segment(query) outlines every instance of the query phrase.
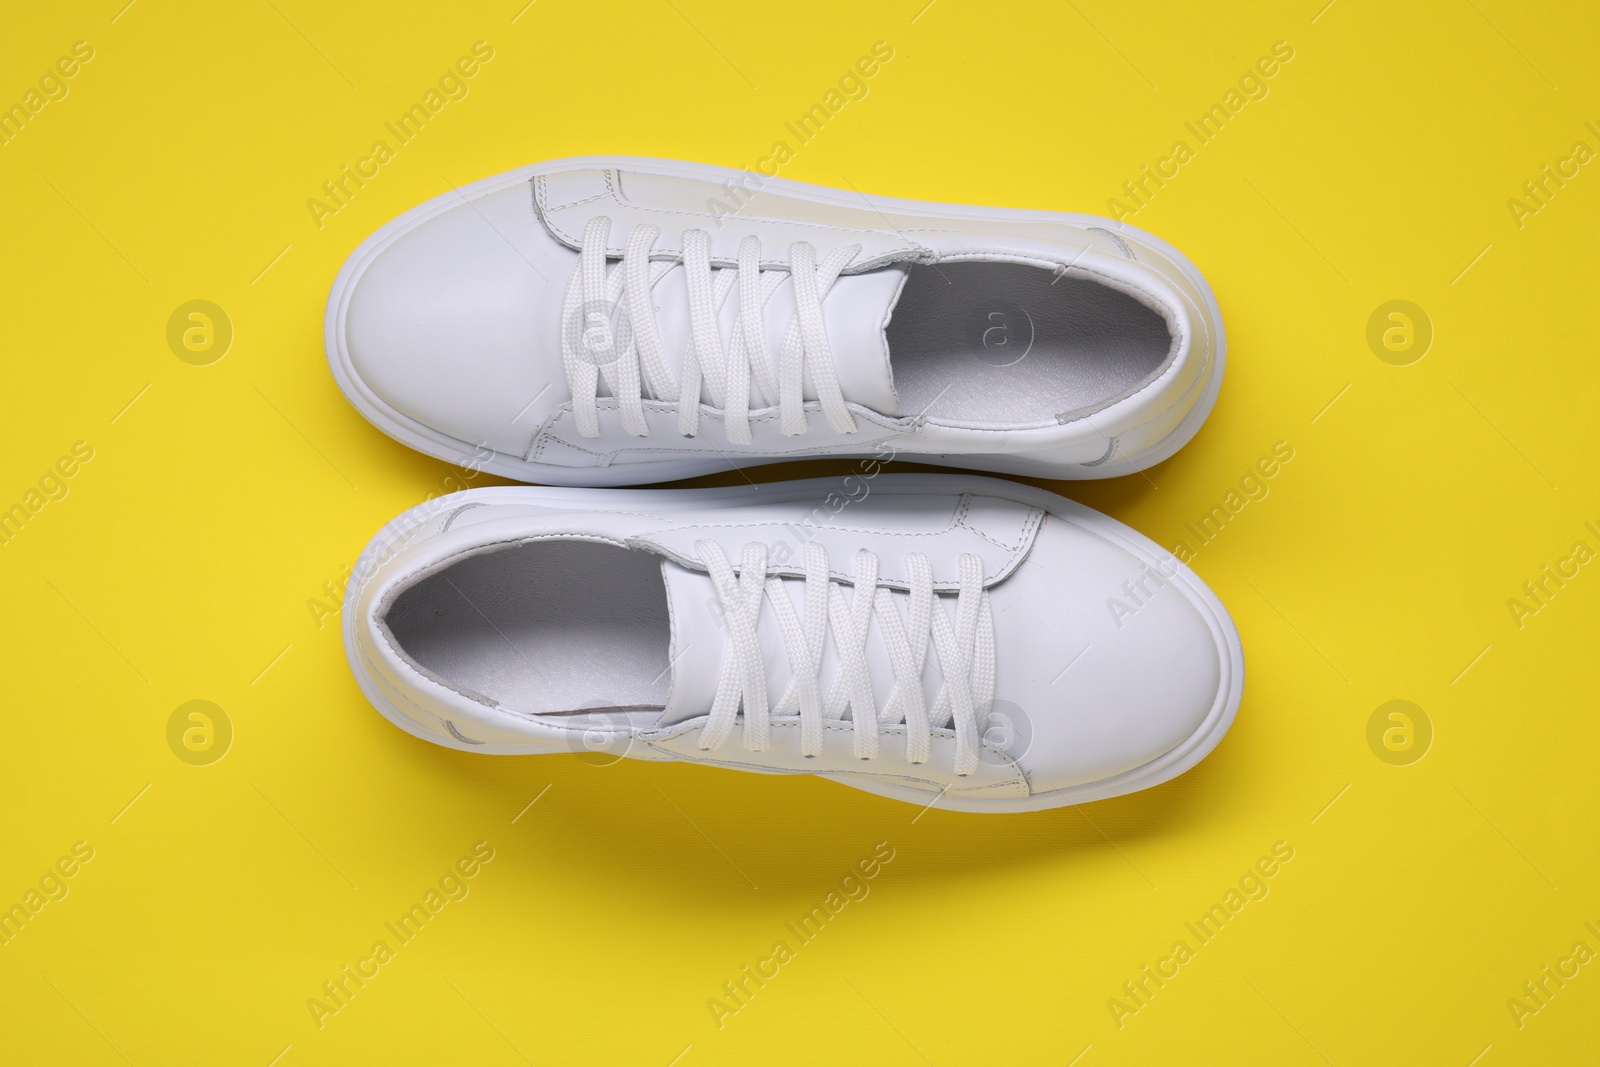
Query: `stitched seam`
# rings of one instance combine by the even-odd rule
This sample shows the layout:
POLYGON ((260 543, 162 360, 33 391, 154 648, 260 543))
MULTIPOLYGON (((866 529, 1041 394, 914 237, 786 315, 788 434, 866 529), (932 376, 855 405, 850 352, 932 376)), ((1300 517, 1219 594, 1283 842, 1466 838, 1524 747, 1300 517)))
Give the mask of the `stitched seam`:
MULTIPOLYGON (((932 252, 926 247, 900 237, 897 233, 870 227, 852 227, 759 215, 740 215, 740 221, 758 222, 802 229, 811 229, 835 232, 848 235, 868 235, 897 240, 908 249, 932 252)), ((632 204, 621 204, 637 211, 700 218, 711 218, 716 217, 707 212, 632 204)))
MULTIPOLYGON (((621 447, 605 453, 578 445, 556 435, 557 425, 573 411, 570 401, 553 412, 536 434, 530 454, 524 458, 533 462, 543 453, 547 442, 553 442, 582 453, 599 458, 614 457, 623 453, 637 454, 702 455, 708 450, 669 446, 621 447)), ((858 405, 849 404, 854 413, 886 433, 881 437, 862 437, 852 441, 823 445, 800 446, 787 449, 767 449, 738 454, 754 458, 775 455, 824 455, 834 451, 855 451, 859 442, 875 443, 908 433, 908 420, 881 415, 858 405)), ((670 413, 677 410, 676 404, 670 401, 642 400, 644 409, 670 413)), ((700 418, 724 424, 725 412, 702 404, 700 418)), ((750 416, 750 423, 770 422, 781 418, 781 409, 771 408, 764 413, 750 416)), ((598 397, 597 409, 611 411, 621 410, 615 397, 598 397)), ((820 402, 807 401, 804 409, 809 412, 821 411, 820 402)), ((726 451, 711 444, 710 450, 727 456, 726 451)))
MULTIPOLYGON (((914 537, 931 537, 946 534, 959 525, 1004 551, 1009 555, 985 582, 986 587, 994 585, 1014 572, 1045 513, 1042 509, 1028 508, 1024 515, 1017 546, 1006 545, 991 538, 978 529, 955 518, 942 530, 927 532, 900 532, 895 536, 914 537)), ((797 524, 778 522, 752 522, 748 523, 701 523, 686 527, 669 528, 665 527, 640 534, 636 540, 648 540, 691 530, 748 529, 763 527, 790 528, 797 524)), ((909 584, 909 576, 903 578, 882 570, 878 580, 898 586, 909 584)), ((822 529, 850 533, 871 534, 878 531, 854 527, 827 526, 822 529)), ((830 579, 854 585, 853 575, 830 568, 830 579)), ((935 586, 942 592, 955 591, 951 581, 939 581, 935 586)), ((911 495, 890 493, 886 495, 911 495)), ((656 540, 664 548, 669 547, 656 540)))
POLYGON ((1108 461, 1116 449, 1118 438, 1122 435, 1118 434, 1108 438, 1108 444, 1106 452, 1096 460, 1082 463, 1080 465, 1086 467, 1096 467, 1101 465, 1108 461))
POLYGON ((1129 244, 1121 237, 1111 231, 1101 227, 1088 227, 1087 232, 1096 233, 1102 235, 1115 243, 1127 259, 1137 261, 1137 258, 1129 244))
MULTIPOLYGON (((909 420, 881 414, 863 406, 851 403, 852 410, 874 424, 887 429, 900 429, 909 420)), ((677 412, 677 402, 641 398, 641 404, 647 409, 664 412, 673 413, 677 412)), ((766 422, 781 418, 781 408, 774 406, 750 414, 750 422, 766 422)), ((707 405, 701 404, 701 418, 723 423, 726 416, 726 410, 707 405)), ((620 403, 616 397, 596 397, 597 407, 606 410, 620 410, 620 403)), ((811 414, 822 411, 820 401, 813 400, 804 402, 804 410, 811 414)), ((555 412, 557 419, 566 413, 571 407, 570 401, 555 412)))
MULTIPOLYGON (((702 523, 655 531, 640 536, 644 537, 685 532, 691 530, 735 529, 753 529, 763 527, 777 527, 787 529, 800 524, 777 522, 757 522, 748 524, 742 523, 708 524, 702 523)), ((896 532, 893 537, 937 537, 949 532, 948 528, 938 531, 910 532, 906 531, 896 532)), ((823 530, 847 533, 874 534, 882 532, 850 527, 840 527, 826 526, 823 530)))
MULTIPOLYGON (((850 227, 821 223, 804 222, 763 215, 743 215, 742 220, 849 234, 862 234, 894 239, 911 249, 931 254, 931 250, 920 244, 901 237, 897 231, 885 231, 870 227, 850 227)), ((612 179, 614 171, 607 169, 604 173, 609 195, 619 204, 639 211, 704 219, 715 217, 708 212, 641 205, 626 199, 612 179)), ((558 212, 605 196, 599 195, 575 203, 549 209, 558 212)), ((547 219, 547 223, 569 241, 573 239, 569 233, 547 219)))
POLYGON ((470 502, 452 511, 438 532, 441 534, 448 532, 450 528, 458 517, 465 512, 474 508, 488 506, 482 502, 470 502))
POLYGON ((966 426, 953 422, 945 422, 931 416, 922 416, 926 421, 941 428, 958 430, 966 433, 985 434, 1014 434, 1019 430, 1051 429, 1066 425, 1053 420, 1049 422, 1017 427, 988 427, 966 426))
MULTIPOLYGON (((812 771, 802 768, 775 767, 769 764, 739 762, 719 759, 707 756, 689 756, 697 762, 728 767, 755 767, 787 773, 827 775, 851 775, 893 779, 941 787, 945 784, 938 779, 925 778, 910 774, 842 769, 812 771)), ((1012 770, 1011 776, 996 782, 972 788, 986 790, 1024 787, 1026 782, 1014 760, 987 742, 980 741, 980 746, 1004 761, 1012 770)), ((693 730, 697 724, 692 721, 680 724, 671 734, 650 738, 640 738, 647 743, 676 739, 693 730)), ((854 725, 843 720, 826 720, 821 724, 826 731, 854 733, 854 725)), ((798 719, 769 719, 771 729, 801 729, 798 719)), ((881 727, 880 735, 904 736, 907 731, 903 723, 881 727)), ((935 728, 930 731, 936 737, 955 738, 955 732, 948 728, 935 728)), ((950 786, 951 792, 957 791, 959 786, 950 786)))
MULTIPOLYGON (((773 521, 762 522, 737 522, 680 524, 675 527, 666 527, 640 534, 641 538, 682 531, 686 529, 728 529, 770 527, 788 528, 798 524, 773 521)), ((945 527, 939 530, 923 532, 899 532, 896 536, 912 536, 917 537, 940 536, 949 532, 958 523, 954 517, 945 527)), ((821 528, 826 530, 852 533, 871 534, 881 532, 866 528, 828 525, 821 528)), ((898 493, 888 492, 883 495, 896 496, 921 495, 910 493, 898 493)))
POLYGON ((552 207, 548 200, 549 195, 546 175, 536 175, 533 180, 535 187, 535 197, 536 203, 541 209, 541 215, 545 211, 560 211, 605 198, 607 194, 603 192, 594 194, 580 199, 552 207))
MULTIPOLYGON (((601 459, 611 459, 624 453, 632 455, 661 455, 690 458, 718 454, 728 458, 729 453, 714 446, 709 450, 685 448, 657 447, 641 448, 622 448, 608 452, 601 452, 585 448, 553 435, 545 435, 541 440, 533 456, 534 461, 543 454, 545 443, 558 444, 578 452, 601 459)), ((738 454, 749 459, 776 456, 790 456, 802 458, 813 456, 825 457, 832 453, 859 451, 855 443, 841 443, 833 445, 821 445, 808 448, 785 450, 770 450, 738 454)), ((869 438, 865 440, 876 442, 888 438, 869 438)))
POLYGON ((1020 551, 1031 517, 1040 510, 1032 507, 1024 512, 1018 534, 1017 544, 1006 544, 966 521, 972 499, 972 494, 964 494, 962 504, 958 511, 954 525, 959 525, 992 544, 1010 553, 1015 553, 1020 551))
POLYGON ((1017 568, 1026 554, 1025 549, 1031 545, 1031 541, 1038 526, 1043 520, 1045 513, 1042 509, 1034 508, 1026 514, 1018 545, 1014 548, 999 546, 1010 553, 1009 557, 993 576, 986 580, 986 587, 992 586, 1010 576, 1017 568))
POLYGON ((608 194, 602 192, 565 204, 553 209, 557 211, 561 211, 599 200, 605 200, 608 194))

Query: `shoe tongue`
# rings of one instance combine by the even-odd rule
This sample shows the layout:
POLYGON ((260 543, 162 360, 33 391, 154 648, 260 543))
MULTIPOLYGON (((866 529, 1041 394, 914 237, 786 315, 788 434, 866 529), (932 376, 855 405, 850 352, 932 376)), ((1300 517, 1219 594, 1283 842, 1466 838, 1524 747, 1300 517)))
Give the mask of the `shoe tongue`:
MULTIPOLYGON (((889 266, 861 274, 840 276, 820 303, 832 359, 844 399, 888 416, 898 413, 898 398, 893 382, 885 330, 907 276, 905 268, 889 266)), ((655 285, 652 294, 667 359, 676 376, 689 345, 689 309, 685 274, 681 265, 674 267, 655 285)), ((768 301, 763 312, 768 358, 774 369, 796 307, 792 280, 785 280, 768 301)), ((730 338, 739 313, 737 290, 724 303, 719 318, 724 346, 730 338)), ((805 376, 804 397, 808 400, 818 399, 809 370, 805 376)), ((752 406, 756 405, 759 387, 752 381, 752 406)), ((767 398, 767 403, 776 404, 776 398, 767 398)))
MULTIPOLYGON (((658 725, 667 726, 708 714, 715 699, 730 636, 712 580, 706 573, 663 559, 662 571, 668 599, 671 627, 669 654, 671 677, 669 695, 658 725)), ((770 605, 763 601, 757 617, 757 631, 767 683, 769 708, 775 705, 787 691, 793 675, 780 628, 770 605)), ((881 707, 895 683, 891 661, 876 617, 869 625, 868 668, 877 704, 881 707)), ((840 665, 835 641, 830 637, 824 645, 820 674, 823 695, 828 692, 840 665)), ((803 610, 804 601, 797 583, 788 583, 796 611, 803 610)))
POLYGON ((671 677, 668 699, 659 722, 662 727, 704 715, 710 711, 718 687, 728 632, 721 618, 720 606, 709 576, 664 559, 661 567, 667 594, 671 627, 669 658, 671 677))

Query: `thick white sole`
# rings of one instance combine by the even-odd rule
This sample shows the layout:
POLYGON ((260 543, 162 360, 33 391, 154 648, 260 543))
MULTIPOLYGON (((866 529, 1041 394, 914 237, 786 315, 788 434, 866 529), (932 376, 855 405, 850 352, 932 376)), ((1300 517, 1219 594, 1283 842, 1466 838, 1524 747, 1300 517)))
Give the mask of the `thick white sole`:
MULTIPOLYGON (((1123 524, 1085 506, 1033 486, 973 474, 884 474, 874 480, 880 485, 914 483, 919 490, 938 493, 980 492, 1043 508, 1057 518, 1083 526, 1122 547, 1153 568, 1177 565, 1171 586, 1185 596, 1208 626, 1218 651, 1220 684, 1214 702, 1198 728, 1177 746, 1148 763, 1108 779, 1019 798, 970 798, 935 796, 913 788, 840 776, 818 775, 850 787, 919 806, 970 812, 1026 812, 1082 803, 1146 789, 1186 772, 1214 749, 1231 726, 1242 698, 1244 665, 1242 645, 1233 622, 1218 598, 1192 570, 1173 559, 1161 546, 1123 524)), ((618 494, 609 489, 542 487, 487 487, 453 494, 416 506, 389 523, 368 545, 354 567, 343 604, 343 633, 348 661, 359 686, 375 708, 397 727, 423 740, 458 750, 495 755, 563 754, 565 749, 536 745, 477 744, 427 728, 397 705, 372 677, 356 638, 361 590, 387 547, 436 515, 470 504, 535 500, 547 507, 619 509, 618 494)), ((731 490, 711 489, 645 489, 628 491, 627 509, 684 510, 715 506, 731 490)), ((765 483, 754 490, 773 499, 802 498, 837 486, 834 478, 765 483)), ((629 758, 667 759, 647 747, 629 758)), ((735 490, 748 500, 751 489, 735 490)))
MULTIPOLYGON (((351 294, 367 266, 393 241, 416 226, 468 200, 529 181, 533 176, 577 169, 618 167, 672 176, 723 181, 744 173, 730 168, 640 157, 603 156, 572 158, 530 165, 467 185, 419 205, 385 224, 360 244, 343 265, 332 286, 325 321, 325 341, 331 372, 344 395, 368 421, 402 444, 455 465, 537 485, 613 487, 673 481, 735 469, 729 458, 684 458, 600 467, 571 468, 541 464, 476 446, 433 429, 390 406, 360 381, 346 348, 344 324, 351 294)), ((1135 244, 1157 250, 1176 264, 1203 297, 1205 327, 1214 333, 1213 360, 1200 397, 1173 432, 1150 448, 1131 456, 1116 455, 1093 468, 1036 454, 1002 455, 904 453, 915 461, 1059 480, 1101 479, 1133 473, 1165 460, 1194 437, 1214 406, 1224 374, 1226 345, 1220 308, 1204 276, 1180 251, 1161 239, 1127 224, 1094 215, 958 205, 874 196, 872 202, 907 214, 980 220, 1043 221, 1110 230, 1135 244)), ((855 194, 780 178, 770 178, 765 184, 843 206, 858 206, 855 194)), ((847 455, 740 457, 740 466, 755 466, 809 458, 860 459, 869 453, 847 455)))

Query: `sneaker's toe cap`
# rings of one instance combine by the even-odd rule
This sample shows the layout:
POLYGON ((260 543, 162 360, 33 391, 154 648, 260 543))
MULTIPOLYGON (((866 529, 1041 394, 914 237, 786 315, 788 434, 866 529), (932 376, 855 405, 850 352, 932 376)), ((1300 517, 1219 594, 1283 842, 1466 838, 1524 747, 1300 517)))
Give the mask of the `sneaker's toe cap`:
POLYGON ((1231 621, 1215 598, 1170 555, 1156 556, 1129 542, 1110 539, 1091 525, 1051 515, 1018 576, 1016 593, 996 592, 997 633, 1003 650, 992 732, 1028 776, 1031 792, 1083 791, 1125 780, 1130 791, 1163 780, 1162 767, 1178 774, 1212 748, 1230 724, 1242 683, 1242 656, 1231 621))
POLYGON ((438 443, 519 455, 525 452, 542 416, 560 399, 538 339, 543 335, 560 264, 533 212, 526 186, 520 185, 470 200, 462 199, 427 217, 380 232, 358 249, 334 294, 330 314, 330 355, 347 393, 367 417, 389 432, 401 429, 454 439, 438 443))

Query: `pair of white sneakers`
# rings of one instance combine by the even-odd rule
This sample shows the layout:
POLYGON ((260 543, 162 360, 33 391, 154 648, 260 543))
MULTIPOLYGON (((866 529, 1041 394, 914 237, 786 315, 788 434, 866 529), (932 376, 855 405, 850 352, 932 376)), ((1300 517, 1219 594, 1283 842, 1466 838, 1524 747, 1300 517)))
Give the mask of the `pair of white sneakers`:
POLYGON ((1170 245, 1125 224, 1091 216, 891 200, 710 166, 619 156, 542 163, 470 185, 405 213, 362 243, 336 278, 325 323, 329 361, 342 391, 371 422, 402 443, 454 463, 542 486, 472 489, 417 506, 384 527, 356 564, 343 613, 346 650, 359 685, 382 714, 415 736, 464 751, 689 761, 765 773, 806 773, 918 805, 987 812, 1038 810, 1133 792, 1187 771, 1221 741, 1241 700, 1244 660, 1235 627, 1213 592, 1168 552, 1123 524, 1037 487, 968 474, 892 472, 903 460, 1061 480, 1127 475, 1167 458, 1195 434, 1217 397, 1226 351, 1219 308, 1202 275, 1170 245), (847 473, 822 479, 677 490, 601 488, 672 480, 806 457, 836 457, 847 473))

